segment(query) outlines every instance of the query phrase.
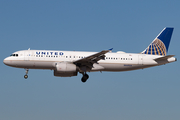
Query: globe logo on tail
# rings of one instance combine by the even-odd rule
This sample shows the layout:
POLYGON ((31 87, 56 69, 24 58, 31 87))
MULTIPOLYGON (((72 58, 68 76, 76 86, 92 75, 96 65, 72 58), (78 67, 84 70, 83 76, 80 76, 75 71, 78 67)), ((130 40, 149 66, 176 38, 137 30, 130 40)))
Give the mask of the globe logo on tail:
POLYGON ((142 53, 143 54, 157 55, 166 56, 166 49, 165 45, 160 39, 156 38, 142 53))

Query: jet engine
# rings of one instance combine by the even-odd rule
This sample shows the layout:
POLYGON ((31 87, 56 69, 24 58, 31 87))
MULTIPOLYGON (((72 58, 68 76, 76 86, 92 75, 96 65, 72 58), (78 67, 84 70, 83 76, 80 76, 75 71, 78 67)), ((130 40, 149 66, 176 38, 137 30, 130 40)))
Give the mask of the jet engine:
POLYGON ((77 76, 77 69, 76 65, 72 64, 73 63, 62 62, 60 63, 56 63, 56 67, 54 71, 54 76, 65 77, 77 76))

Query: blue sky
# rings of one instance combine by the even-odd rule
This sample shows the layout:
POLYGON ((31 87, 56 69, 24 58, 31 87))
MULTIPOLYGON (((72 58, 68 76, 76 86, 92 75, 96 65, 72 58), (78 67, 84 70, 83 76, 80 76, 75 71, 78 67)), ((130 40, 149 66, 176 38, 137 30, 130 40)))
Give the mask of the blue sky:
POLYGON ((93 0, 89 1, 77 0, 60 1, 56 0, 34 0, 30 1, 18 0, 0 0, 0 48, 1 54, 0 71, 1 75, 0 84, 0 119, 5 120, 35 120, 40 119, 47 120, 51 119, 56 120, 62 119, 67 120, 71 119, 76 120, 90 120, 94 119, 113 120, 159 120, 180 119, 180 95, 179 62, 171 63, 166 65, 140 70, 125 72, 103 72, 89 73, 90 77, 86 84, 81 83, 81 73, 77 77, 63 78, 53 76, 53 71, 47 70, 30 70, 28 80, 24 80, 25 69, 21 69, 8 67, 3 64, 3 59, 15 51, 28 49, 55 50, 97 51, 113 48, 113 52, 120 51, 138 53, 144 50, 159 33, 165 27, 175 27, 170 45, 168 54, 172 54, 179 58, 180 18, 179 12, 180 1, 176 0, 153 0, 149 1, 137 0, 120 1, 116 0, 109 1, 105 0, 93 0))

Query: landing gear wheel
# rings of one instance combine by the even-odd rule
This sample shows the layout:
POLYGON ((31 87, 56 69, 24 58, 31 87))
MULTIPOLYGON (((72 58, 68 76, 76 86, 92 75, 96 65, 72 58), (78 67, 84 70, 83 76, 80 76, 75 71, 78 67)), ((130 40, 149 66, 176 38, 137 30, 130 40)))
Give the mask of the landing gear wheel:
POLYGON ((24 76, 25 79, 29 78, 28 77, 28 73, 29 69, 28 68, 24 69, 26 70, 26 74, 24 76))
POLYGON ((28 75, 24 75, 24 78, 27 79, 28 77, 28 75))
POLYGON ((88 74, 84 74, 82 78, 81 79, 82 82, 85 83, 89 77, 89 75, 88 74))
POLYGON ((88 80, 86 79, 85 79, 82 77, 81 81, 84 83, 88 80))

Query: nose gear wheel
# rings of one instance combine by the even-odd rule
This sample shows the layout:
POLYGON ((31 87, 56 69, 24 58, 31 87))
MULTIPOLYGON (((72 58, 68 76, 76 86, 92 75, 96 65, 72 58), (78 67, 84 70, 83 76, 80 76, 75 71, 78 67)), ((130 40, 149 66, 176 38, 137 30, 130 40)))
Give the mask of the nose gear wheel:
POLYGON ((28 73, 29 69, 26 69, 26 74, 24 76, 25 79, 29 78, 28 77, 28 73))

